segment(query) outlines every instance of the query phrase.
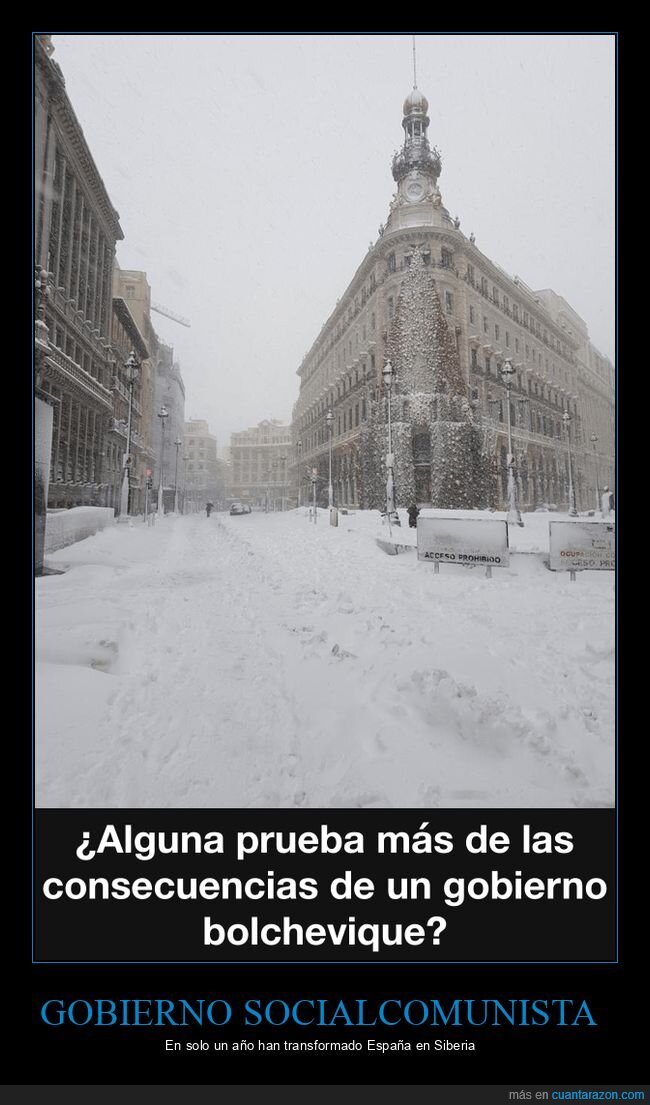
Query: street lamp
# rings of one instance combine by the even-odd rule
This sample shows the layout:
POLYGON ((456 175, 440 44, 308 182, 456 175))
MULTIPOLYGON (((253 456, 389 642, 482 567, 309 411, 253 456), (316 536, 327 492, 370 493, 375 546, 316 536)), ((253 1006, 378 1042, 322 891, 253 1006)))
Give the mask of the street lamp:
POLYGON ((175 449, 176 447, 175 468, 174 493, 174 512, 178 514, 178 469, 179 449, 182 444, 182 439, 178 438, 174 441, 175 449))
POLYGON ((328 506, 331 512, 333 506, 332 468, 332 448, 333 426, 334 417, 331 409, 328 409, 326 416, 329 444, 329 472, 328 495, 328 506))
POLYGON ((508 446, 507 467, 507 480, 508 510, 507 522, 523 526, 520 512, 517 504, 516 483, 514 472, 514 458, 512 446, 511 415, 511 404, 510 397, 515 371, 510 358, 506 358, 501 370, 501 374, 506 393, 508 446))
POLYGON ((387 360, 383 368, 382 373, 385 388, 387 392, 388 451, 386 458, 387 479, 386 486, 386 512, 389 530, 392 536, 391 520, 399 525, 399 518, 395 516, 395 498, 394 477, 393 473, 394 461, 392 450, 391 400, 394 373, 390 360, 387 360))
POLYGON ((272 499, 273 506, 272 508, 274 513, 277 508, 277 478, 278 460, 273 460, 271 464, 271 480, 273 497, 272 499))
POLYGON ((594 455, 594 459, 596 483, 596 513, 600 510, 601 506, 600 499, 599 483, 598 462, 597 458, 596 445, 599 439, 595 433, 591 433, 590 440, 592 444, 594 455))
MULTIPOLYGON (((187 463, 190 459, 189 455, 183 455, 182 459, 183 463, 183 512, 185 513, 187 505, 187 486, 188 482, 187 477, 187 463)), ((190 501, 190 513, 192 512, 191 499, 190 501)))
POLYGON ((130 457, 133 392, 134 385, 139 377, 140 365, 132 349, 124 366, 126 371, 126 377, 129 387, 128 415, 126 449, 123 460, 123 477, 121 490, 120 521, 127 521, 128 517, 131 456, 130 457))
POLYGON ((169 415, 167 408, 163 405, 160 409, 157 416, 161 421, 161 453, 159 479, 158 496, 158 514, 164 515, 163 488, 164 447, 164 442, 165 422, 169 415))
POLYGON ((301 493, 302 477, 301 460, 303 444, 300 438, 297 443, 298 457, 298 509, 301 505, 301 493))
POLYGON ((312 501, 313 521, 315 525, 318 519, 317 512, 317 487, 318 475, 317 470, 314 466, 312 469, 311 479, 312 485, 312 501))
POLYGON ((285 511, 285 495, 287 478, 286 480, 287 472, 286 463, 288 458, 286 454, 282 454, 279 459, 281 463, 281 510, 285 511))
POLYGON ((567 435, 568 462, 569 480, 569 516, 576 517, 578 514, 575 497, 575 491, 573 482, 571 444, 570 431, 571 417, 567 409, 565 410, 562 417, 563 422, 566 429, 567 435))

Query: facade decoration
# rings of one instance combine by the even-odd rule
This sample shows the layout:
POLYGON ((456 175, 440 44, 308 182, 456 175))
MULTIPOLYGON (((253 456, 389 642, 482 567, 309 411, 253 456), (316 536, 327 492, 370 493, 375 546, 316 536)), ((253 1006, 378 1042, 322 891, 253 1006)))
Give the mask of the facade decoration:
POLYGON ((440 196, 441 154, 428 142, 429 104, 416 87, 403 103, 404 142, 391 163, 397 188, 386 221, 298 370, 300 391, 292 414, 291 459, 294 499, 304 496, 314 468, 318 475, 319 503, 326 505, 329 450, 327 414, 331 409, 334 503, 340 507, 382 508, 386 499, 387 401, 381 371, 389 357, 396 375, 391 397, 396 504, 405 508, 414 497, 421 505, 507 508, 507 400, 510 406, 517 499, 523 510, 547 504, 563 509, 569 504, 568 444, 562 413, 569 412, 578 510, 594 505, 596 484, 614 484, 614 368, 590 342, 586 324, 563 298, 550 289, 535 292, 518 276, 511 277, 478 249, 473 231, 466 238, 458 216, 451 217, 440 196), (509 359, 515 369, 508 399, 500 370, 509 359))

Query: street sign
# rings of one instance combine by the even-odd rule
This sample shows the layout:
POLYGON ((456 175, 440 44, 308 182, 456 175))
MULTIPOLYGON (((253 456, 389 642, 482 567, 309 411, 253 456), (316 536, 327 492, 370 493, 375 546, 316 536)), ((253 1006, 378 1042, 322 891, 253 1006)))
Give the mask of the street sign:
POLYGON ((509 565, 508 534, 506 521, 491 519, 470 519, 443 516, 432 518, 419 517, 417 521, 417 548, 418 560, 424 560, 436 564, 445 563, 466 566, 504 567, 509 565))
POLYGON ((579 570, 615 570, 615 525, 598 521, 562 521, 549 523, 549 569, 554 570, 567 570, 573 572, 579 570))

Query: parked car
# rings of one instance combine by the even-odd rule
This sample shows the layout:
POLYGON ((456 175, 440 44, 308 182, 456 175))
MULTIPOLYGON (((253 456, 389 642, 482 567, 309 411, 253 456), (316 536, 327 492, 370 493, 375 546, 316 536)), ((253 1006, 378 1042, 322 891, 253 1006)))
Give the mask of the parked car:
POLYGON ((247 504, 243 504, 239 502, 235 502, 231 504, 230 511, 230 515, 241 515, 251 513, 251 507, 247 504))

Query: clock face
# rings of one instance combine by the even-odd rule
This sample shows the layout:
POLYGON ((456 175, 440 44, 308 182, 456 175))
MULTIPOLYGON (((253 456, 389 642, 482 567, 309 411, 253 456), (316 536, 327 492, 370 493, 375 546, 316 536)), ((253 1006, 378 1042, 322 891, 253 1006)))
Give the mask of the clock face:
POLYGON ((413 178, 406 181, 405 194, 406 202, 415 203, 421 201, 425 193, 423 182, 417 178, 413 178))

